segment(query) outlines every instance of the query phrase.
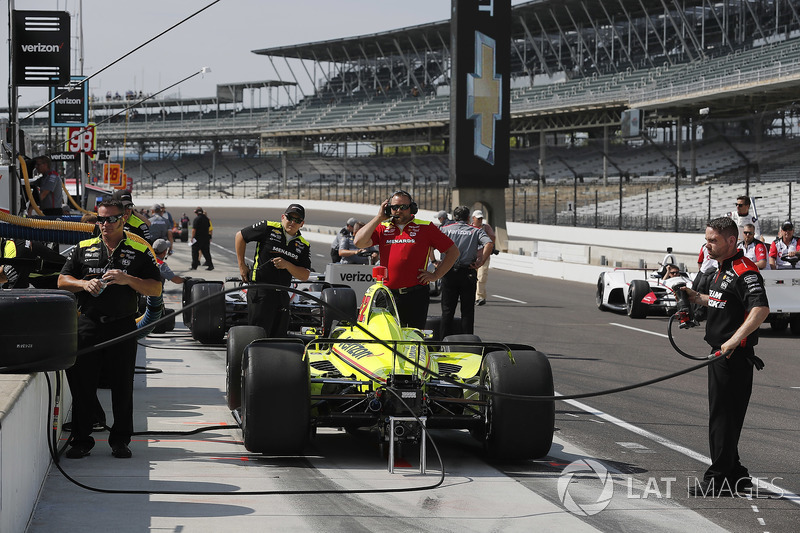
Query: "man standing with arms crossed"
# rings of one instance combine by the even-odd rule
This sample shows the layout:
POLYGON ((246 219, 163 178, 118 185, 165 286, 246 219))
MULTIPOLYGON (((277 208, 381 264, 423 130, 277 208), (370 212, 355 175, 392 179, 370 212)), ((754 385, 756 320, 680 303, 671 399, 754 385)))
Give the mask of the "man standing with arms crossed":
POLYGON ((477 273, 482 264, 492 255, 493 245, 491 238, 481 229, 468 224, 469 214, 469 206, 459 206, 453 210, 454 222, 441 228, 442 232, 453 240, 460 253, 459 259, 445 275, 442 280, 441 304, 442 314, 442 338, 453 333, 453 320, 457 303, 461 301, 461 332, 465 334, 474 334, 474 327, 475 299, 477 284, 477 273))
POLYGON ((739 462, 738 445, 752 389, 753 367, 762 368, 764 363, 754 355, 754 347, 758 341, 758 329, 769 314, 769 307, 763 280, 756 265, 737 248, 738 230, 736 222, 727 216, 709 221, 705 235, 709 255, 719 263, 719 268, 711 281, 708 295, 684 288, 692 303, 709 307, 705 339, 711 347, 713 353, 719 350, 721 359, 713 362, 708 366, 709 400, 709 437, 711 464, 705 473, 703 481, 690 489, 690 496, 729 496, 753 486, 747 469, 739 462))
MULTIPOLYGON (((481 306, 485 304, 487 296, 486 291, 486 285, 488 278, 488 273, 490 257, 478 268, 477 276, 476 305, 481 306)), ((484 223, 484 216, 482 210, 475 210, 472 215, 472 225, 483 230, 489 237, 494 245, 496 238, 495 232, 489 224, 484 223)))
POLYGON ((384 282, 393 294, 402 326, 424 329, 426 324, 430 295, 428 284, 443 277, 458 260, 459 251, 455 244, 430 222, 414 218, 418 206, 406 191, 398 191, 381 204, 378 214, 356 233, 354 241, 357 248, 365 248, 378 244, 381 265, 388 268, 388 279, 384 282), (427 271, 427 265, 431 247, 447 254, 433 273, 427 271))
MULTIPOLYGON (((289 287, 292 277, 304 281, 309 278, 311 265, 309 242, 301 236, 300 229, 304 225, 305 211, 300 204, 290 204, 281 217, 281 222, 276 222, 263 220, 238 232, 235 237, 235 247, 240 273, 243 280, 259 283, 275 284, 289 287), (248 241, 257 243, 252 271, 244 260, 248 241)), ((247 288, 248 308, 248 324, 263 327, 268 337, 285 337, 288 327, 290 295, 287 291, 264 288, 247 288)))

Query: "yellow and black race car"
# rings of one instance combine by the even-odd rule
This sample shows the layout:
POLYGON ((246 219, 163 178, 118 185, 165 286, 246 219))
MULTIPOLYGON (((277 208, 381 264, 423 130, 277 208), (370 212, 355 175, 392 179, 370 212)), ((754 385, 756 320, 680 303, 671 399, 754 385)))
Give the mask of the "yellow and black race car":
POLYGON ((530 401, 520 396, 553 397, 552 371, 546 356, 527 345, 483 342, 475 335, 457 335, 434 341, 427 332, 401 327, 391 291, 384 285, 385 267, 375 267, 374 278, 378 281, 366 291, 356 317, 338 323, 327 337, 265 339, 262 328, 241 325, 230 329, 227 348, 227 402, 241 426, 247 450, 268 454, 301 454, 311 433, 318 427, 333 427, 372 432, 379 443, 418 443, 425 437, 421 424, 429 428, 467 429, 482 442, 489 457, 507 460, 531 459, 546 455, 551 447, 554 428, 554 400, 530 401))

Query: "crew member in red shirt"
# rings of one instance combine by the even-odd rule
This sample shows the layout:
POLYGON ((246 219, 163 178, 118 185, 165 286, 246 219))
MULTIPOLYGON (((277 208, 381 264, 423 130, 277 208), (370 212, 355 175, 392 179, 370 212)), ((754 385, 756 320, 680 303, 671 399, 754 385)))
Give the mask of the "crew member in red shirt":
POLYGON ((458 247, 434 225, 428 221, 417 219, 414 216, 418 209, 410 194, 404 191, 398 191, 381 204, 379 213, 357 232, 353 240, 357 248, 366 248, 378 244, 381 265, 388 268, 388 278, 384 283, 392 291, 402 325, 424 330, 430 298, 428 284, 443 277, 460 257, 458 247), (431 247, 446 255, 433 273, 426 269, 431 247))

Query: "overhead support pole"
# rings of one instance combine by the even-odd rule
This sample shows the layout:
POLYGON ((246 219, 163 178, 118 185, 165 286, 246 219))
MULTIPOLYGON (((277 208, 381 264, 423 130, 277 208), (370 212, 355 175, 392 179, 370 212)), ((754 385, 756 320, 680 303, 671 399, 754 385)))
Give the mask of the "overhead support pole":
POLYGON ((543 69, 548 76, 551 76, 552 74, 547 64, 546 60, 542 51, 540 47, 536 45, 535 40, 523 17, 520 17, 519 20, 524 30, 525 35, 529 40, 538 58, 543 69))
MULTIPOLYGON (((377 75, 377 60, 375 62, 372 69, 373 75, 373 79, 375 83, 383 95, 388 98, 388 96, 381 83, 377 75)), ((368 63, 372 63, 372 60, 368 56, 362 44, 359 44, 359 48, 361 51, 365 59, 368 63)))
MULTIPOLYGON (((279 80, 279 81, 283 81, 280 74, 273 61, 272 56, 267 56, 279 80)), ((294 102, 292 98, 291 93, 288 88, 288 85, 283 85, 284 88, 287 94, 288 99, 291 104, 294 105, 294 102)))

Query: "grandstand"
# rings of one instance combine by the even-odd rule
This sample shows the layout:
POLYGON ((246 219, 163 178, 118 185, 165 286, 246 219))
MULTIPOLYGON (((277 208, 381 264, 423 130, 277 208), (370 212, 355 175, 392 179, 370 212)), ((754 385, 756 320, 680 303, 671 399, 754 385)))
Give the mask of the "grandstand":
MULTIPOLYGON (((712 193, 710 213, 728 211, 729 198, 745 192, 764 197, 760 204, 762 217, 789 217, 788 192, 800 169, 796 96, 800 80, 800 0, 773 0, 665 3, 660 0, 581 0, 567 4, 551 0, 538 0, 515 5, 512 15, 511 170, 507 212, 530 221, 674 229, 675 180, 679 180, 678 212, 707 216, 709 186, 712 193), (620 115, 629 108, 643 111, 642 136, 630 138, 621 137, 620 115), (624 195, 622 219, 619 215, 620 194, 624 195)), ((157 98, 112 119, 128 102, 95 98, 91 105, 95 121, 109 120, 99 129, 100 145, 116 159, 127 153, 128 172, 145 191, 191 196, 232 195, 267 196, 289 192, 310 198, 325 191, 369 199, 378 191, 400 186, 423 190, 434 208, 448 207, 448 144, 450 115, 450 33, 449 20, 390 31, 258 50, 270 63, 275 59, 304 63, 296 72, 322 72, 320 79, 280 79, 220 85, 214 97, 194 99, 157 98), (245 88, 268 92, 267 105, 244 109, 241 93, 245 88)), ((46 115, 40 114, 22 124, 43 151, 46 115)), ((693 228, 681 214, 679 222, 693 228)))

